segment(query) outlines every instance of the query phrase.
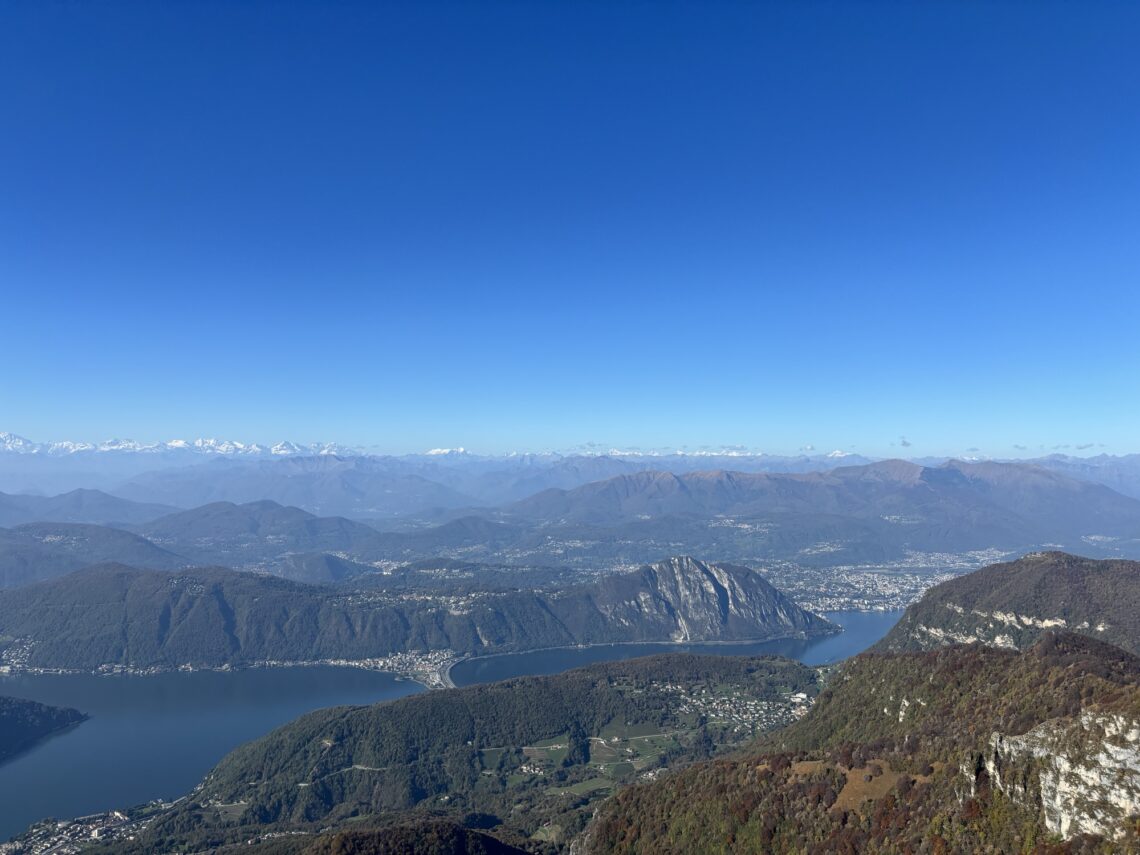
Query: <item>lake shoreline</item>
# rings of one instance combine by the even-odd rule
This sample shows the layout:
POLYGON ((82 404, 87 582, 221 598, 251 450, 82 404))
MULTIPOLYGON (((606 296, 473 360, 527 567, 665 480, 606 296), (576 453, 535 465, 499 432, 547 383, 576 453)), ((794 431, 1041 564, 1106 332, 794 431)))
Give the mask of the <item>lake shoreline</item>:
MULTIPOLYGON (((468 655, 455 654, 450 651, 431 651, 416 654, 406 653, 361 660, 330 659, 287 661, 266 661, 210 666, 189 665, 135 667, 107 664, 91 669, 54 668, 6 664, 0 668, 0 687, 5 677, 53 675, 58 676, 74 676, 87 675, 103 677, 132 676, 141 677, 180 673, 232 673, 256 670, 293 668, 349 668, 390 675, 397 680, 414 682, 429 690, 459 688, 452 675, 454 668, 464 663, 511 656, 521 656, 547 652, 580 650, 637 645, 668 647, 691 645, 728 647, 801 640, 808 641, 837 636, 846 631, 842 625, 833 622, 834 630, 810 634, 790 633, 776 636, 742 639, 708 640, 691 639, 643 640, 561 645, 468 655), (393 667, 392 658, 408 658, 410 667, 393 667), (451 656, 436 662, 410 661, 417 657, 436 658, 451 656)), ((894 611, 877 609, 833 612, 827 614, 875 614, 894 611)))
POLYGON ((190 791, 227 752, 315 709, 346 705, 359 706, 389 701, 447 683, 463 686, 525 676, 541 676, 605 661, 618 661, 676 651, 711 655, 784 656, 816 666, 849 657, 877 641, 903 612, 835 612, 824 615, 843 630, 816 636, 783 636, 758 640, 615 642, 562 646, 539 651, 511 651, 436 662, 435 680, 416 679, 358 661, 303 663, 259 663, 254 667, 145 671, 146 680, 105 680, 109 676, 138 676, 121 670, 72 674, 23 672, 0 677, 0 693, 82 710, 91 717, 81 725, 49 739, 0 767, 0 786, 7 794, 7 802, 0 806, 0 840, 22 832, 44 816, 83 817, 114 809, 116 805, 138 805, 190 791), (452 669, 461 662, 499 660, 499 665, 474 672, 469 683, 452 669))
POLYGON ((0 680, 0 694, 82 711, 88 718, 77 726, 55 734, 0 765, 0 843, 46 817, 82 817, 158 800, 168 801, 194 789, 215 764, 233 750, 311 712, 329 707, 370 705, 425 692, 424 686, 389 673, 355 668, 315 667, 181 672, 107 679, 107 674, 14 674, 0 680))
POLYGON ((372 660, 304 660, 243 663, 214 666, 196 666, 184 665, 164 667, 150 666, 143 668, 114 665, 103 665, 93 669, 71 668, 56 668, 6 665, 0 671, 0 688, 5 678, 24 676, 148 677, 175 674, 214 673, 226 674, 252 671, 297 668, 347 668, 389 675, 399 681, 415 682, 429 689, 438 688, 433 677, 436 672, 430 669, 415 670, 395 669, 378 665, 372 660))
POLYGON ((522 656, 546 652, 583 650, 610 647, 624 647, 636 645, 649 645, 666 647, 690 645, 713 646, 744 646, 774 642, 800 640, 807 641, 835 636, 845 631, 842 626, 835 624, 836 630, 811 635, 800 633, 745 639, 719 640, 646 640, 615 642, 599 642, 584 644, 554 646, 462 657, 440 669, 439 676, 447 688, 458 688, 451 675, 452 669, 464 663, 513 656, 522 656))
POLYGON ((450 686, 463 687, 525 676, 542 676, 598 663, 668 653, 671 648, 700 655, 780 656, 807 662, 808 650, 817 650, 815 665, 830 665, 854 655, 878 641, 901 616, 905 609, 885 610, 830 611, 821 615, 832 623, 834 630, 826 633, 789 633, 778 636, 749 639, 712 640, 708 641, 686 640, 609 642, 575 645, 562 645, 522 651, 509 651, 462 657, 441 670, 440 681, 450 686), (528 657, 544 658, 546 663, 529 662, 524 668, 512 667, 510 663, 528 657), (609 650, 627 654, 597 657, 588 653, 609 650), (735 648, 759 648, 738 654, 735 648), (455 669, 464 665, 469 666, 458 673, 455 669), (484 671, 486 663, 494 663, 484 671))

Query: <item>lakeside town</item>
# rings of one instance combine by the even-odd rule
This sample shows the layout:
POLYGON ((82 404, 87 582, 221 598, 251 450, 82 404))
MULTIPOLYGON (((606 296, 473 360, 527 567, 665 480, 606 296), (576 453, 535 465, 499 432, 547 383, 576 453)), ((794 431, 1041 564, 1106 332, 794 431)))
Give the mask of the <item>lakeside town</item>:
POLYGON ((64 820, 46 819, 29 827, 27 831, 10 841, 0 844, 0 855, 76 855, 92 845, 135 840, 159 816, 176 805, 180 800, 168 802, 157 800, 129 811, 113 810, 64 820))
POLYGON ((147 676, 175 672, 213 671, 224 672, 261 668, 322 667, 343 667, 390 673, 397 678, 415 681, 430 689, 453 687, 448 674, 451 667, 462 658, 451 650, 408 651, 364 659, 274 660, 257 660, 241 666, 225 665, 214 667, 204 667, 186 664, 170 667, 153 666, 141 668, 115 664, 108 664, 92 670, 52 668, 27 665, 30 643, 13 643, 0 656, 0 676, 20 674, 78 674, 147 676))

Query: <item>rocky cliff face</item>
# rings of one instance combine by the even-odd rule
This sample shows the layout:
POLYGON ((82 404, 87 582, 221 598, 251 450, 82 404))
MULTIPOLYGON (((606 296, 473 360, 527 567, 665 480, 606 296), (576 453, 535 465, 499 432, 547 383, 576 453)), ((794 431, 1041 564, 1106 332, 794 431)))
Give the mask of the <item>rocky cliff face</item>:
POLYGON ((815 635, 838 631, 829 622, 801 608, 750 569, 733 565, 709 564, 684 555, 648 565, 632 573, 614 577, 600 584, 595 604, 608 620, 620 625, 665 627, 673 641, 736 640, 767 637, 815 635))
POLYGON ((927 649, 953 643, 980 643, 1007 649, 1021 649, 1033 643, 1043 629, 1063 629, 1102 638, 1111 626, 1102 620, 1094 624, 1088 620, 1071 623, 1065 618, 1020 613, 998 609, 989 610, 970 608, 948 601, 939 604, 940 608, 932 613, 908 617, 905 625, 892 637, 891 642, 905 648, 927 649))
POLYGON ((993 785, 1017 802, 1042 810, 1047 829, 1065 840, 1081 833, 1113 838, 1123 830, 1125 820, 1140 813, 1140 721, 1133 717, 1084 711, 1077 718, 1048 721, 1017 737, 993 733, 983 763, 993 785))

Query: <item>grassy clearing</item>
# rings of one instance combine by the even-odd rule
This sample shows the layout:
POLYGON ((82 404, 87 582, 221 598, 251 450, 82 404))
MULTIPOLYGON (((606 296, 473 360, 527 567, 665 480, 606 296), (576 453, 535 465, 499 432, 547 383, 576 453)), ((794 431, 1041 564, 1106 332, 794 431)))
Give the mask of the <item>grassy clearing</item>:
POLYGON ((601 790, 608 789, 613 786, 613 781, 608 778, 597 777, 580 782, 564 788, 550 788, 549 793, 556 795, 571 794, 580 795, 584 795, 601 790))

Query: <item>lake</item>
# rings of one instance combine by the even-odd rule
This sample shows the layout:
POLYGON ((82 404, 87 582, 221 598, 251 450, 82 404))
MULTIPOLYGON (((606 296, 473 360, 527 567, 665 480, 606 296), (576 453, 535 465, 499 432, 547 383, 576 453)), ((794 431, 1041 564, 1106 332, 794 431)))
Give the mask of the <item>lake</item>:
POLYGON ((522 676, 551 674, 597 662, 620 660, 662 653, 681 652, 721 655, 781 655, 812 665, 833 663, 865 650, 885 635, 901 617, 903 609, 878 612, 840 612, 822 613, 824 617, 844 627, 844 632, 837 635, 805 640, 791 639, 734 644, 674 644, 634 643, 602 645, 580 648, 559 648, 515 654, 505 654, 469 659, 456 664, 449 674, 458 687, 522 676))
POLYGON ((0 842, 25 830, 28 825, 46 817, 74 817, 143 803, 156 798, 174 798, 189 792, 228 751, 314 709, 343 704, 363 704, 393 699, 424 690, 416 683, 397 680, 393 675, 351 668, 300 667, 221 672, 200 671, 141 676, 49 675, 0 677, 0 694, 76 708, 88 714, 91 719, 40 744, 0 766, 0 842))
MULTIPOLYGON (((392 675, 349 668, 303 667, 222 672, 173 673, 149 676, 52 675, 0 677, 0 693, 83 710, 92 718, 0 766, 0 840, 6 840, 44 817, 74 817, 186 794, 229 750, 307 712, 322 707, 390 700, 423 690, 418 684, 395 679, 392 675)), ((528 675, 549 674, 588 664, 667 652, 685 652, 736 655, 779 654, 814 665, 835 662, 866 649, 885 634, 901 616, 900 612, 837 612, 824 615, 845 628, 844 633, 823 638, 722 645, 698 644, 626 644, 538 651, 465 660, 452 668, 451 677, 458 686, 528 675)))

